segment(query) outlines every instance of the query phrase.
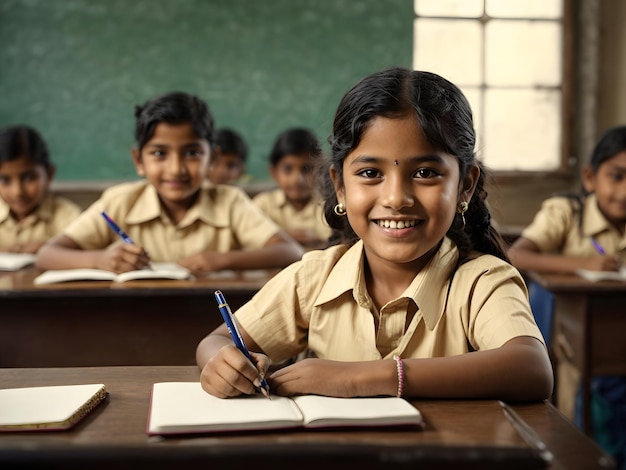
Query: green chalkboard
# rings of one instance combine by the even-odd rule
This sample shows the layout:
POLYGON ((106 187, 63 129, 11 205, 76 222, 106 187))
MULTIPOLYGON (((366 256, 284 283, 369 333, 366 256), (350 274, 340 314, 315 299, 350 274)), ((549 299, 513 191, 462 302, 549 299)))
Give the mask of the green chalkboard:
POLYGON ((360 77, 389 65, 411 65, 412 56, 413 0, 1 0, 0 13, 0 125, 26 123, 39 129, 47 140, 61 180, 113 180, 135 178, 129 150, 133 143, 134 106, 164 91, 190 91, 207 100, 219 127, 230 126, 242 132, 250 148, 249 173, 258 180, 267 179, 266 158, 276 134, 290 126, 308 126, 325 142, 331 127, 334 110, 344 92, 360 77))

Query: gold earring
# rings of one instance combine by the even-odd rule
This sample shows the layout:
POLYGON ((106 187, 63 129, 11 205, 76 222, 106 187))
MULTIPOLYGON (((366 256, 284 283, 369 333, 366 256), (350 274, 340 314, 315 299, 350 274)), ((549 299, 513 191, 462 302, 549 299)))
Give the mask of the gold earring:
POLYGON ((341 216, 345 216, 347 212, 343 203, 339 203, 334 206, 334 210, 335 214, 341 217, 341 216))
POLYGON ((457 209, 457 213, 461 214, 463 225, 464 228, 466 224, 464 214, 467 212, 469 204, 465 201, 461 201, 458 206, 457 209))

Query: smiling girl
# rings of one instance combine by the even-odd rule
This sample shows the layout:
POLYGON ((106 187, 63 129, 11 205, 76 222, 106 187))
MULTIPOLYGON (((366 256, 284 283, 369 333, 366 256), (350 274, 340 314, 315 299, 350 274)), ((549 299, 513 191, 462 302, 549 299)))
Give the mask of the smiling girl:
POLYGON ((329 224, 343 234, 345 243, 320 251, 311 252, 273 278, 251 301, 236 312, 245 343, 252 352, 253 366, 231 342, 226 326, 220 326, 199 343, 196 354, 203 389, 219 398, 253 393, 272 361, 279 362, 308 349, 315 355, 275 371, 267 378, 273 392, 281 395, 314 394, 343 397, 389 395, 420 397, 498 398, 510 400, 542 400, 550 395, 553 383, 552 370, 543 339, 532 317, 522 276, 507 261, 485 204, 484 173, 474 154, 475 136, 469 104, 456 86, 436 74, 395 67, 366 77, 345 94, 338 107, 330 140, 332 153, 325 176, 327 193, 325 211, 329 224))

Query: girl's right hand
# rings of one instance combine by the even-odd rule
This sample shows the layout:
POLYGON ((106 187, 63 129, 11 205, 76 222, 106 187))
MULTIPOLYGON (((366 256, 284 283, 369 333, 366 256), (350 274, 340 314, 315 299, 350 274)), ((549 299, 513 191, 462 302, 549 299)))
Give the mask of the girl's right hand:
POLYGON ((32 253, 32 254, 36 253, 43 244, 43 242, 27 242, 25 243, 17 243, 11 246, 7 250, 7 252, 12 253, 32 253))
POLYGON ((96 268, 111 271, 118 274, 124 272, 143 269, 150 265, 150 258, 146 251, 141 246, 126 243, 120 240, 100 252, 96 258, 96 268))
POLYGON ((250 352, 251 357, 256 366, 246 358, 244 354, 231 343, 219 349, 218 353, 209 359, 201 371, 200 381, 202 388, 207 392, 219 398, 237 397, 243 394, 254 395, 260 386, 260 382, 272 362, 265 354, 250 352))
POLYGON ((619 258, 615 256, 603 255, 599 255, 588 258, 586 258, 584 263, 583 268, 594 271, 618 271, 621 266, 621 262, 619 258))

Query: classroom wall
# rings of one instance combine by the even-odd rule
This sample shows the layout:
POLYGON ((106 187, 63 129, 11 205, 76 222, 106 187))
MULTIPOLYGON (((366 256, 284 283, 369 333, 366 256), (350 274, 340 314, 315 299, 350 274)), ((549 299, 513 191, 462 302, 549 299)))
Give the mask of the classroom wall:
POLYGON ((600 27, 601 55, 600 72, 598 129, 601 131, 619 124, 626 124, 626 2, 622 0, 601 0, 601 23, 600 27))
POLYGON ((0 2, 0 96, 0 124, 28 123, 37 127, 48 141, 58 169, 58 181, 135 179, 136 175, 129 156, 133 140, 134 106, 160 93, 178 90, 194 93, 207 101, 219 126, 232 126, 241 132, 250 147, 249 173, 256 179, 267 178, 267 157, 276 134, 291 126, 309 126, 324 141, 330 130, 334 110, 343 93, 362 76, 389 65, 412 65, 412 0, 101 0, 4 0, 0 2))
MULTIPOLYGON (((5 0, 0 3, 0 60, 4 63, 0 78, 0 125, 22 121, 39 126, 50 140, 54 158, 61 163, 54 189, 78 201, 84 207, 95 199, 101 190, 120 179, 135 178, 128 152, 132 142, 132 105, 168 88, 186 89, 204 96, 210 103, 220 125, 240 127, 252 146, 251 171, 255 177, 250 188, 253 193, 268 185, 264 159, 274 136, 284 127, 295 122, 312 127, 324 139, 328 133, 335 106, 343 92, 361 76, 392 63, 411 65, 413 0, 268 0, 261 2, 242 0, 134 0, 5 0), (275 103, 274 96, 287 96, 275 103)), ((573 155, 589 151, 578 145, 577 134, 588 132, 592 141, 607 127, 626 122, 626 19, 626 3, 622 0, 574 0, 574 9, 597 9, 599 41, 597 99, 591 108, 589 122, 573 136, 573 155)), ((489 186, 489 197, 495 221, 505 225, 522 226, 530 222, 544 199, 555 193, 579 189, 578 167, 568 174, 553 178, 537 177, 520 178, 499 177, 489 186)))

